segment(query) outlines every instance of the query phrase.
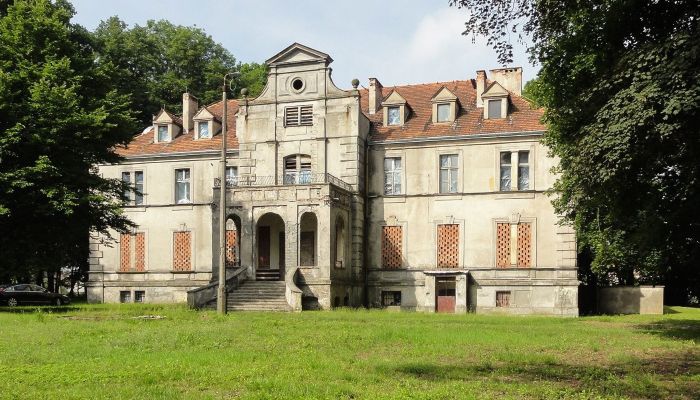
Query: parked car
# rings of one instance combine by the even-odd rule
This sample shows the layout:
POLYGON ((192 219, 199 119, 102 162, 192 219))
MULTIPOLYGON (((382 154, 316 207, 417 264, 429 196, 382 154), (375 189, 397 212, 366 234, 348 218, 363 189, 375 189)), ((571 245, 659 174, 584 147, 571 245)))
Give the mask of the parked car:
POLYGON ((46 289, 40 286, 32 284, 18 284, 0 289, 0 303, 12 307, 19 305, 29 305, 46 304, 59 306, 70 303, 70 298, 64 295, 50 292, 46 289))

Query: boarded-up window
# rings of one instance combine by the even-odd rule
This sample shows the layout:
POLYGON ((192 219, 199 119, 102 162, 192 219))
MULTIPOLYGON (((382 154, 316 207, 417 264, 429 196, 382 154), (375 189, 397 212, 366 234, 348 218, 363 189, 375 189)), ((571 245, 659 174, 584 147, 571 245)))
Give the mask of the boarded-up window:
POLYGON ((237 231, 232 229, 226 229, 226 267, 232 267, 238 265, 237 248, 237 231))
POLYGON ((382 301, 382 306, 386 307, 389 306, 401 306, 401 291, 381 291, 382 301))
POLYGON ((187 231, 182 231, 180 232, 174 232, 173 243, 173 271, 191 271, 191 232, 187 231))
POLYGON ((120 237, 120 272, 127 272, 131 270, 131 235, 123 233, 120 237))
POLYGON ((382 226, 382 264, 383 268, 393 269, 402 267, 402 226, 382 226))
POLYGON ((510 298, 511 292, 509 291, 497 291, 496 294, 496 307, 509 307, 510 305, 510 298))
POLYGON ((135 264, 136 271, 141 272, 146 271, 145 260, 145 251, 146 253, 145 244, 145 235, 142 231, 135 234, 135 264))
POLYGON ((496 250, 497 256, 497 267, 504 268, 510 266, 510 224, 506 223, 498 223, 497 226, 496 250))
POLYGON ((437 236, 438 268, 455 268, 459 266, 459 224, 442 224, 437 226, 437 236))
POLYGON ((531 267, 531 223, 519 223, 517 230, 517 267, 531 267))
POLYGON ((285 126, 311 126, 313 123, 313 109, 312 105, 305 105, 303 106, 293 107, 289 107, 285 108, 285 126))
POLYGON ((300 233, 300 264, 303 266, 315 266, 315 231, 306 231, 300 233))

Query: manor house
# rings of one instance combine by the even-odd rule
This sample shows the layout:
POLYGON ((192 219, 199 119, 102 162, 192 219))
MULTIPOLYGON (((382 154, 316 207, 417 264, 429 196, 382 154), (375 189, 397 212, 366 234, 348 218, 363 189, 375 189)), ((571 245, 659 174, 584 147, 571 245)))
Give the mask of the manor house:
POLYGON ((182 116, 162 110, 153 118, 153 126, 136 136, 128 146, 117 151, 125 158, 120 164, 98 166, 102 176, 124 180, 136 188, 123 210, 138 227, 128 234, 113 233, 114 242, 98 235, 92 235, 88 296, 89 302, 186 302, 199 307, 214 304, 219 258, 219 225, 225 224, 225 250, 228 310, 271 309, 293 310, 367 306, 431 312, 488 312, 578 315, 575 235, 571 227, 561 225, 545 192, 553 186, 555 162, 542 142, 541 112, 521 97, 522 68, 507 68, 476 72, 471 79, 388 87, 371 77, 364 87, 355 79, 350 89, 339 89, 331 79, 330 55, 296 43, 268 59, 267 85, 260 96, 227 101, 227 126, 222 126, 223 102, 203 105, 191 94, 184 93, 182 116), (222 135, 228 139, 225 180, 219 179, 222 135), (219 220, 219 191, 226 191, 226 221, 219 220))

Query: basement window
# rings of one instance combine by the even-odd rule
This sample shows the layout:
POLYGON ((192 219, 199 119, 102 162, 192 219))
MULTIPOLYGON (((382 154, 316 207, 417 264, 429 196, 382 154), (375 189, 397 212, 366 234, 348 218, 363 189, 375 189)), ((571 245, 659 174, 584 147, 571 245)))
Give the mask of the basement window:
POLYGON ((144 303, 145 301, 145 291, 135 291, 134 294, 134 302, 137 303, 144 303))
POLYGON ((131 301, 131 292, 129 291, 120 291, 120 303, 130 303, 131 301))
POLYGON ((497 291, 496 294, 496 307, 504 307, 502 308, 510 307, 510 302, 511 292, 509 291, 497 291))
POLYGON ((401 291, 382 291, 382 307, 395 306, 401 306, 401 291))

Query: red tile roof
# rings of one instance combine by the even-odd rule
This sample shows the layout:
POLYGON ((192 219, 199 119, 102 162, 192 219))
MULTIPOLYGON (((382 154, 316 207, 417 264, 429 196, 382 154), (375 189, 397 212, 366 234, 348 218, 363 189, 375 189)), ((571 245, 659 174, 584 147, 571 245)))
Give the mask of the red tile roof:
POLYGON ((476 89, 474 80, 463 80, 382 88, 382 99, 394 90, 405 99, 410 110, 408 118, 403 126, 383 126, 383 112, 381 108, 373 115, 369 115, 368 100, 368 89, 360 90, 362 112, 371 120, 371 141, 378 142, 407 139, 494 133, 542 131, 546 129, 540 121, 544 110, 532 108, 528 101, 516 95, 511 94, 509 118, 503 119, 483 119, 483 108, 476 108, 476 89), (432 104, 431 100, 443 86, 457 96, 459 108, 456 119, 453 123, 432 123, 432 104))
MULTIPOLYGON (((154 136, 152 128, 143 133, 135 136, 131 143, 126 147, 121 147, 117 149, 117 153, 125 157, 171 153, 190 152, 212 150, 221 150, 221 145, 222 137, 220 133, 215 135, 210 139, 206 139, 194 140, 194 128, 188 132, 183 132, 170 142, 154 143, 154 136)), ((238 142, 235 131, 236 127, 235 116, 238 110, 238 104, 236 100, 228 100, 227 119, 228 130, 227 133, 227 148, 232 149, 238 149, 238 142)), ((207 106, 207 108, 220 122, 223 112, 223 101, 218 102, 207 106)))

